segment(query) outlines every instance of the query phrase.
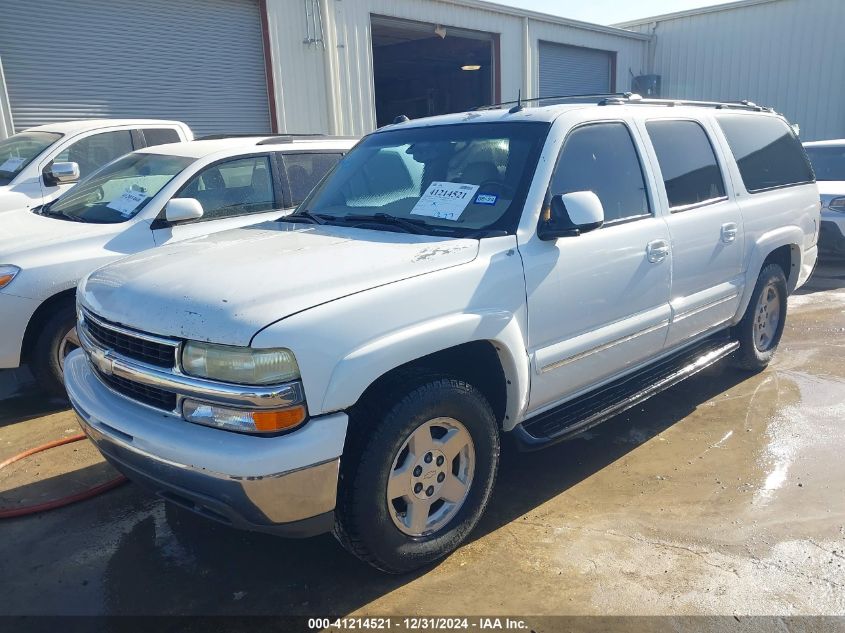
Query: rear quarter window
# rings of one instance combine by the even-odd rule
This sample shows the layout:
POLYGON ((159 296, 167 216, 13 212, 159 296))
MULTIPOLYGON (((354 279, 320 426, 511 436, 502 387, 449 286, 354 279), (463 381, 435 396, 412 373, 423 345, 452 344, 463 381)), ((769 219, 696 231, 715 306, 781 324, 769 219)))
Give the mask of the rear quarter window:
POLYGON ((143 128, 143 132, 147 147, 148 146, 154 146, 163 144, 180 142, 181 140, 177 131, 172 128, 143 128))
POLYGON ((751 193, 787 186, 814 182, 814 174, 804 151, 797 137, 784 120, 772 116, 728 115, 717 118, 724 133, 737 164, 746 188, 751 193))

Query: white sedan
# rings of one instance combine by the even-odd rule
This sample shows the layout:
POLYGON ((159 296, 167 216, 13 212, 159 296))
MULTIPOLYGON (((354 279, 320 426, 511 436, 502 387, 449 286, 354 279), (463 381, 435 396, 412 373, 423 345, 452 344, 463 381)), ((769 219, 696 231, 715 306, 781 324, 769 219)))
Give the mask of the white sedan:
POLYGON ((277 218, 281 210, 295 207, 354 143, 350 138, 274 136, 270 137, 225 138, 168 144, 132 152, 106 165, 53 202, 34 209, 21 209, 4 213, 0 222, 0 323, 4 324, 0 345, 0 370, 28 363, 42 386, 59 396, 64 393, 62 378, 64 357, 78 345, 75 330, 75 295, 77 282, 89 272, 121 257, 168 243, 277 218))

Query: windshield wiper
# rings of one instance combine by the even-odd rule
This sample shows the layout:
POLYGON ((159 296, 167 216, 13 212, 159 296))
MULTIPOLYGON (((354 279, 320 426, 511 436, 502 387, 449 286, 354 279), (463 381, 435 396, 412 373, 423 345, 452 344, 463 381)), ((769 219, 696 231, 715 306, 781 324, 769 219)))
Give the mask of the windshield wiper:
POLYGON ((348 214, 335 219, 351 223, 364 224, 369 223, 395 226, 402 229, 407 233, 422 234, 426 234, 428 230, 433 228, 424 221, 420 220, 397 217, 386 213, 376 213, 371 215, 355 214, 348 214))
POLYGON ((309 209, 304 209, 294 213, 280 217, 277 221, 290 221, 294 222, 307 221, 318 225, 322 225, 326 223, 326 221, 322 216, 312 213, 309 209))

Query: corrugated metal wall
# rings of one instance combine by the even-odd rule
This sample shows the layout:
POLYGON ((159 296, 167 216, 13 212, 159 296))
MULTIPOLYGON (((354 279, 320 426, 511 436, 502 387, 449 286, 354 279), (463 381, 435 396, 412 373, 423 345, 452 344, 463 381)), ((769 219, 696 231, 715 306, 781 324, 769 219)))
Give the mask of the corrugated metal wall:
POLYGON ((515 99, 520 88, 524 96, 538 96, 539 61, 538 44, 540 40, 616 52, 620 89, 629 87, 629 68, 634 74, 644 73, 648 38, 618 33, 601 27, 587 28, 545 21, 536 14, 510 14, 506 8, 474 0, 455 2, 447 0, 267 0, 271 45, 273 52, 279 130, 332 132, 357 135, 371 131, 375 125, 375 113, 371 43, 371 15, 381 15, 453 27, 499 34, 501 94, 503 100, 515 99), (314 4, 322 9, 326 49, 319 44, 302 43, 306 35, 306 14, 314 4), (529 46, 525 46, 526 33, 529 46))
POLYGON ((641 33, 655 33, 652 71, 662 76, 662 96, 675 98, 717 100, 746 99, 772 107, 800 126, 802 139, 845 138, 845 47, 839 44, 845 24, 845 3, 841 0, 776 0, 759 3, 628 26, 641 33))
POLYGON ((51 122, 83 118, 130 117, 180 119, 191 125, 195 133, 270 131, 270 119, 259 6, 257 0, 144 0, 40 0, 36 2, 5 2, 0 13, 0 48, 14 123, 16 130, 51 122))

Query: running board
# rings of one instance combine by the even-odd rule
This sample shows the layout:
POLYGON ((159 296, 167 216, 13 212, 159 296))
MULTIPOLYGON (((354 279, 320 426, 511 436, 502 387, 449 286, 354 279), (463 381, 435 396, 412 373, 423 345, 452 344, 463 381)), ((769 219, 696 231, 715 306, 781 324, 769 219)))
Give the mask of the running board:
POLYGON ((727 337, 727 331, 705 339, 629 375, 623 377, 586 394, 527 420, 515 427, 512 432, 522 450, 532 451, 572 437, 628 409, 678 383, 731 354, 739 347, 739 343, 727 337))

